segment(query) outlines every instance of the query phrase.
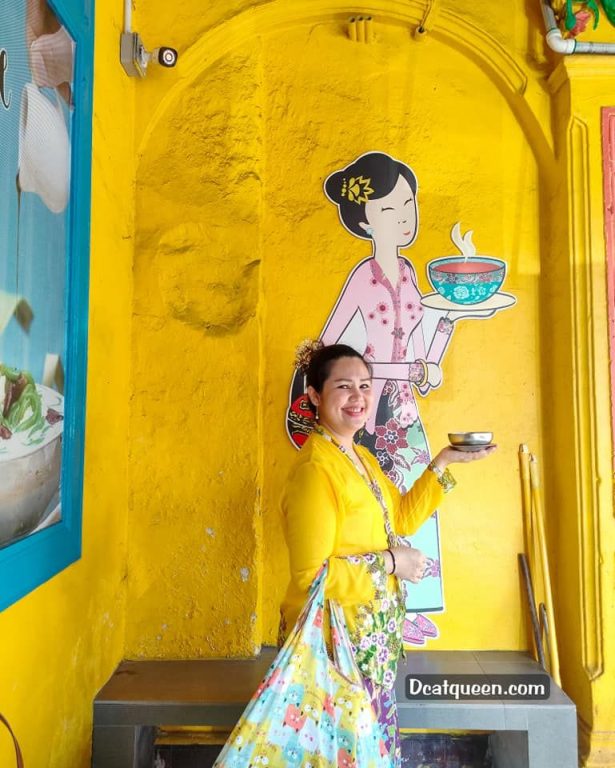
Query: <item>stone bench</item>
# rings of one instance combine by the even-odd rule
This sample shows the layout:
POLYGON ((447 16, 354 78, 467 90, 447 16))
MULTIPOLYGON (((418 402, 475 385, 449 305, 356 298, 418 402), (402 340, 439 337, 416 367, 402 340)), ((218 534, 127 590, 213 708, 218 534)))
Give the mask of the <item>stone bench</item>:
MULTIPOLYGON (((205 726, 232 728, 275 657, 275 649, 265 648, 258 658, 235 660, 147 661, 123 661, 94 700, 93 768, 152 768, 157 729, 162 726, 205 726)), ((526 653, 504 651, 418 651, 409 653, 400 664, 396 688, 401 728, 435 731, 490 731, 495 768, 576 768, 578 764, 576 709, 570 699, 551 681, 550 697, 546 700, 419 701, 406 699, 406 678, 408 674, 477 675, 486 679, 490 674, 544 675, 544 670, 526 653)))

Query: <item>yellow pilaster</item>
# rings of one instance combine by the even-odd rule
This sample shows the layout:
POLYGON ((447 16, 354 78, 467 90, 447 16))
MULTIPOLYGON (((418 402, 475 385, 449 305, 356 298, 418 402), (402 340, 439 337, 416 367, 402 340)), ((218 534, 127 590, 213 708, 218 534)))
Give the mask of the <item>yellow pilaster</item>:
POLYGON ((615 645, 615 607, 613 603, 613 556, 614 550, 612 449, 607 311, 601 124, 601 108, 615 105, 615 61, 609 57, 580 57, 563 59, 550 79, 559 174, 553 198, 543 201, 549 222, 544 233, 550 243, 542 269, 543 336, 546 353, 543 368, 547 502, 551 546, 557 566, 554 576, 557 622, 564 687, 578 705, 582 762, 585 766, 615 766, 615 706, 613 700, 615 645))

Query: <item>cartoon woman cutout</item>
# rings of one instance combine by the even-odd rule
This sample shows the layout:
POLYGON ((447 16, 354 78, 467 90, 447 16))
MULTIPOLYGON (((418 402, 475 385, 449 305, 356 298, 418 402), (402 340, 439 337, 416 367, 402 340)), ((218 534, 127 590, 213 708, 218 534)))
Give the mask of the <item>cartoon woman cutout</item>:
MULTIPOLYGON (((451 338, 454 320, 464 316, 464 312, 454 313, 423 307, 413 264, 398 252, 414 243, 418 228, 417 181, 412 169, 384 153, 370 152, 359 157, 344 169, 332 173, 325 181, 324 190, 328 199, 336 205, 342 225, 355 236, 372 242, 372 254, 352 270, 320 337, 324 344, 347 343, 361 352, 372 365, 374 399, 377 404, 358 440, 376 456, 383 470, 403 493, 408 490, 430 462, 429 444, 418 412, 415 391, 424 396, 442 382, 440 363, 451 338)), ((423 614, 444 611, 440 558, 438 515, 436 511, 412 538, 412 545, 428 555, 428 567, 422 581, 408 590, 407 619, 404 628, 404 641, 419 645, 438 635, 437 626, 423 614)), ((311 406, 304 393, 302 376, 296 373, 291 389, 287 426, 290 437, 298 447, 304 442, 313 424, 311 406)))

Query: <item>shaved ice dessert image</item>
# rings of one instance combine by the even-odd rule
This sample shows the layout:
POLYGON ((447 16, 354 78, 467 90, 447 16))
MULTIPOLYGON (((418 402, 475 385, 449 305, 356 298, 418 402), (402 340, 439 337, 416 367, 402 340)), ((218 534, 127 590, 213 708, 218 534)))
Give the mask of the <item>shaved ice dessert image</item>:
POLYGON ((0 363, 0 546, 4 546, 32 532, 50 513, 59 508, 60 477, 64 410, 64 397, 51 388, 36 383, 29 372, 15 369, 0 363))

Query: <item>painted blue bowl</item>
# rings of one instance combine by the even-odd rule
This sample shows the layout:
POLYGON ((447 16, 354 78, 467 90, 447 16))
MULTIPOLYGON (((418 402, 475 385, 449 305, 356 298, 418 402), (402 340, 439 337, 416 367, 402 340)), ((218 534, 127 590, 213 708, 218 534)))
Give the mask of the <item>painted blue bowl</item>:
POLYGON ((480 303, 486 300, 498 291, 504 281, 506 270, 506 263, 499 259, 489 257, 475 256, 467 259, 463 256, 439 258, 429 263, 428 268, 428 277, 433 287, 438 293, 451 302, 460 305, 471 305, 480 303))

